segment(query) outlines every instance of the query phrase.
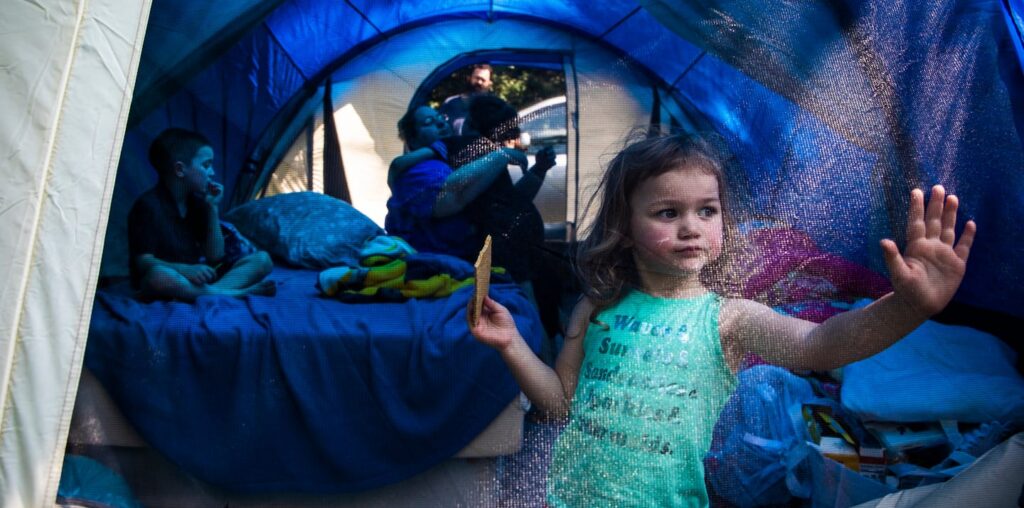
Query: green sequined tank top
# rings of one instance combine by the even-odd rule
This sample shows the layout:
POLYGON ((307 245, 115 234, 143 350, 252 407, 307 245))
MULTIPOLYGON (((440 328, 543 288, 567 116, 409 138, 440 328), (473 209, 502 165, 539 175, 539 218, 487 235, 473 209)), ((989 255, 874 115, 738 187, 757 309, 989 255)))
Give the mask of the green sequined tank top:
POLYGON ((736 379, 725 362, 719 339, 719 312, 723 298, 713 293, 685 299, 659 298, 634 290, 613 307, 601 312, 597 318, 609 328, 591 323, 583 340, 584 355, 567 427, 555 443, 548 479, 548 502, 552 507, 613 506, 675 507, 708 506, 708 498, 704 482, 703 458, 710 446, 712 431, 722 407, 735 388, 736 379))

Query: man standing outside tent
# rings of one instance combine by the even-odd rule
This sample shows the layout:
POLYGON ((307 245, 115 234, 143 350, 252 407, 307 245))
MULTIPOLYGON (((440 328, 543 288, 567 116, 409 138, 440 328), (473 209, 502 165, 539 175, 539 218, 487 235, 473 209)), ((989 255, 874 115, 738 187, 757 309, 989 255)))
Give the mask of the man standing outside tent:
POLYGON ((132 282, 145 299, 176 299, 191 301, 202 295, 241 296, 251 294, 269 295, 275 293, 275 283, 264 279, 273 267, 268 253, 240 247, 237 237, 232 236, 233 242, 226 242, 219 216, 219 205, 223 195, 223 185, 212 180, 214 152, 210 142, 200 133, 178 128, 171 128, 162 132, 151 144, 148 156, 158 175, 158 184, 137 199, 128 215, 128 235, 132 282))
POLYGON ((455 134, 461 135, 463 123, 468 115, 470 103, 473 97, 491 93, 493 84, 492 79, 492 68, 488 63, 474 64, 467 80, 467 90, 463 93, 451 96, 446 99, 439 109, 440 113, 448 118, 455 134))

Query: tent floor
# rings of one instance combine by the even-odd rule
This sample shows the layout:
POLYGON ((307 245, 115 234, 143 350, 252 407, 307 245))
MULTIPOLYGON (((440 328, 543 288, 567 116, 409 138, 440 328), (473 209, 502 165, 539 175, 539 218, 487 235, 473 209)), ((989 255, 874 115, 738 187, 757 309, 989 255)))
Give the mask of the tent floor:
POLYGON ((97 460, 120 474, 126 481, 141 504, 149 508, 178 508, 184 506, 203 508, 243 507, 252 508, 314 507, 410 507, 498 506, 498 490, 497 460, 493 458, 469 459, 450 459, 421 474, 393 485, 354 494, 325 495, 305 494, 264 494, 252 495, 233 493, 210 485, 187 474, 151 448, 102 446, 87 446, 73 451, 97 460))
POLYGON ((134 447, 78 444, 69 447, 68 452, 93 458, 121 475, 129 485, 138 501, 148 508, 178 508, 184 506, 200 508, 243 507, 247 508, 322 507, 358 508, 395 507, 419 508, 464 506, 472 507, 521 508, 543 506, 546 473, 552 444, 561 429, 557 425, 532 422, 532 418, 525 418, 523 445, 519 452, 504 457, 450 459, 427 471, 399 483, 360 493, 331 495, 293 494, 272 494, 244 495, 226 491, 190 476, 150 447, 134 447))

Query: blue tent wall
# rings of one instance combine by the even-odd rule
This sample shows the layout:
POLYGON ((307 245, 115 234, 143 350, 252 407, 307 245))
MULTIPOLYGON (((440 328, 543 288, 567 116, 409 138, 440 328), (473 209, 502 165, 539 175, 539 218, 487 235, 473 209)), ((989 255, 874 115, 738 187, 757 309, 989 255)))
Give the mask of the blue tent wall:
MULTIPOLYGON (((607 1, 401 2, 290 0, 270 12, 241 16, 250 27, 227 49, 194 47, 188 61, 209 63, 139 120, 126 140, 121 171, 149 171, 143 158, 148 137, 167 124, 199 128, 213 138, 223 180, 231 184, 248 157, 265 155, 257 140, 274 139, 281 116, 298 113, 329 70, 386 38, 420 24, 455 18, 491 19, 520 18, 591 36, 643 65, 672 88, 679 101, 710 122, 727 139, 746 175, 743 185, 753 212, 785 220, 808 231, 824 248, 881 271, 878 238, 901 235, 906 193, 911 187, 941 182, 962 197, 964 216, 977 220, 981 229, 958 301, 1024 317, 1024 265, 1013 253, 1022 245, 1021 208, 1024 203, 1024 158, 1021 138, 1021 68, 1002 3, 996 1, 888 2, 835 2, 806 4, 797 12, 790 3, 667 1, 607 1)), ((151 19, 170 17, 183 8, 198 9, 199 2, 155 1, 151 19)), ((118 186, 124 197, 141 192, 138 178, 118 186)), ((127 197, 111 211, 111 228, 125 211, 127 197)), ((144 60, 157 59, 146 44, 144 60)), ((136 97, 152 92, 141 88, 136 97)))
POLYGON ((1020 118, 1021 70, 1012 46, 1017 35, 1008 33, 1000 2, 842 2, 766 5, 736 0, 716 3, 714 10, 696 2, 642 2, 674 30, 771 90, 768 95, 749 85, 719 86, 724 80, 708 75, 692 80, 713 90, 694 104, 726 105, 711 113, 740 145, 736 151, 749 154, 746 166, 752 181, 773 180, 775 170, 789 174, 758 191, 784 196, 761 212, 802 217, 808 231, 831 250, 863 262, 854 248, 861 245, 876 270, 882 268, 875 242, 881 235, 901 236, 907 190, 941 182, 961 197, 963 217, 977 220, 980 231, 967 276, 956 300, 1020 316, 1024 293, 1019 262, 1010 255, 1024 243, 1024 231, 1019 226, 1024 187, 1020 118), (784 164, 766 167, 757 163, 781 158, 784 164), (737 110, 745 116, 738 125, 730 125, 737 110))

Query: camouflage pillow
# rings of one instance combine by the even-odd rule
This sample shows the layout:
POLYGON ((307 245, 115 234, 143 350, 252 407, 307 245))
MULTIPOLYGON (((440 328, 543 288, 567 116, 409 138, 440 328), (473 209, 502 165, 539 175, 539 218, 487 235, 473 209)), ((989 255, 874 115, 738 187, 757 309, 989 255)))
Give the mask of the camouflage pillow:
POLYGON ((295 266, 318 270, 341 265, 358 265, 358 251, 367 239, 384 233, 383 229, 366 216, 347 203, 335 198, 318 193, 309 191, 283 194, 256 200, 236 208, 225 214, 224 219, 229 221, 246 237, 259 247, 278 259, 295 266))

